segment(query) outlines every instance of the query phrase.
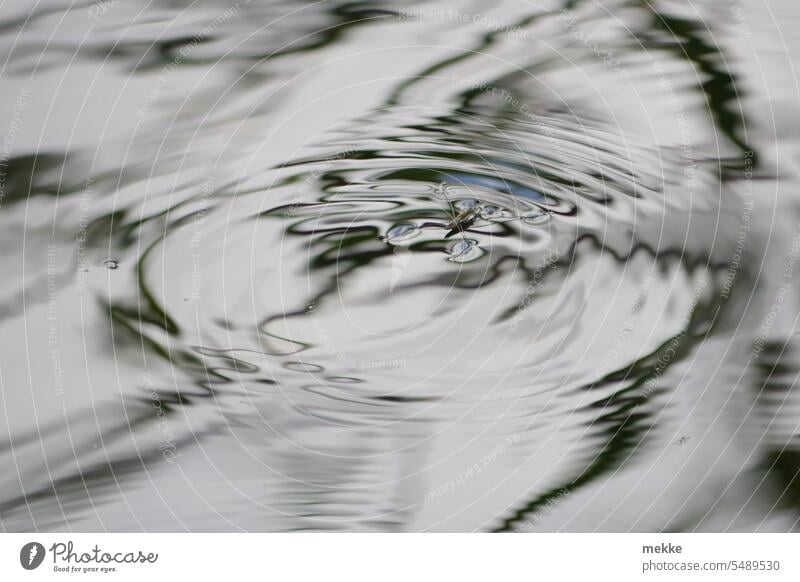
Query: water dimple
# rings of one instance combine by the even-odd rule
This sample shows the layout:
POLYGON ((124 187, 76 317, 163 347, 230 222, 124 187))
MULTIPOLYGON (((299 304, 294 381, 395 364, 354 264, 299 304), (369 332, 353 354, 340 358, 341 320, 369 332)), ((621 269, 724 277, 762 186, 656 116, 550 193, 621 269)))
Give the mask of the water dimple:
POLYGON ((485 220, 490 220, 498 218, 502 215, 502 210, 495 206, 488 205, 484 205, 481 210, 480 217, 485 220))
POLYGON ((531 225, 540 225, 548 222, 550 218, 550 213, 543 211, 533 211, 535 212, 530 212, 520 218, 525 223, 531 225))
POLYGON ((383 238, 384 242, 392 244, 409 240, 419 235, 420 229, 417 225, 409 223, 405 223, 394 226, 390 229, 383 238))
POLYGON ((448 261, 461 263, 473 260, 479 255, 479 250, 477 245, 477 241, 469 239, 461 239, 451 244, 447 249, 448 261))
POLYGON ((474 209, 479 205, 479 201, 474 199, 463 199, 461 200, 457 200, 452 204, 457 210, 461 211, 474 209))

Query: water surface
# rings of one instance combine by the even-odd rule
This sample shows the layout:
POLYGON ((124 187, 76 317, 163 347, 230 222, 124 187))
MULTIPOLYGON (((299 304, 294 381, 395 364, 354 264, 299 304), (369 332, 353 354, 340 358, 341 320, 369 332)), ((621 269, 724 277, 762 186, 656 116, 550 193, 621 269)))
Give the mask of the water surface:
POLYGON ((797 74, 800 9, 795 2, 663 1, 448 3, 137 0, 86 2, 12 0, 0 12, 3 155, 0 392, 0 523, 5 531, 793 531, 800 520, 800 399, 797 388, 800 223, 797 74))

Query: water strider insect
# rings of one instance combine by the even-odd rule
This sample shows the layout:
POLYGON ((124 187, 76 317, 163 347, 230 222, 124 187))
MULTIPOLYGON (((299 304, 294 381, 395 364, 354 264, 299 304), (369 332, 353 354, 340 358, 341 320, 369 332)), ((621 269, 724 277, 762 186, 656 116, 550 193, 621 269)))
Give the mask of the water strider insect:
POLYGON ((445 238, 449 238, 457 233, 462 233, 470 228, 481 215, 482 205, 478 204, 471 208, 464 208, 455 215, 451 221, 443 226, 450 231, 445 236, 445 238))
POLYGON ((448 239, 457 234, 463 235, 461 241, 449 247, 448 254, 459 256, 466 256, 467 251, 477 246, 476 241, 470 241, 464 238, 467 232, 480 221, 496 224, 520 220, 528 224, 541 224, 547 221, 550 213, 537 207, 524 213, 516 212, 472 198, 455 200, 449 199, 447 183, 440 183, 434 189, 434 197, 446 200, 451 214, 451 219, 446 222, 439 222, 427 221, 419 225, 412 223, 403 223, 394 225, 381 239, 388 243, 394 244, 410 240, 420 234, 422 229, 436 228, 448 231, 443 238, 448 239))
POLYGON ((452 219, 445 223, 435 222, 426 222, 422 224, 421 228, 429 227, 445 229, 449 231, 445 238, 449 238, 457 233, 466 231, 473 226, 479 220, 495 223, 502 223, 520 220, 530 224, 540 224, 547 221, 550 213, 538 207, 529 210, 523 213, 501 208, 495 205, 486 203, 476 199, 464 199, 451 201, 447 193, 447 184, 441 182, 434 190, 436 197, 446 200, 452 212, 452 219))

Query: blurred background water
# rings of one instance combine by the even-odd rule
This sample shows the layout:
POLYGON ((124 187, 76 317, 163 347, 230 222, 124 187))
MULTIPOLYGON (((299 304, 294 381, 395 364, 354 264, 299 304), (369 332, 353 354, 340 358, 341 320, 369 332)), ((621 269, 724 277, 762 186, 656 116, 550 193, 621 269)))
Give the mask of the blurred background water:
POLYGON ((0 336, 0 524, 4 530, 221 531, 792 531, 800 518, 800 394, 797 389, 800 236, 798 59, 800 55, 800 5, 791 0, 663 0, 448 2, 225 0, 4 1, 0 13, 2 146, 0 336))

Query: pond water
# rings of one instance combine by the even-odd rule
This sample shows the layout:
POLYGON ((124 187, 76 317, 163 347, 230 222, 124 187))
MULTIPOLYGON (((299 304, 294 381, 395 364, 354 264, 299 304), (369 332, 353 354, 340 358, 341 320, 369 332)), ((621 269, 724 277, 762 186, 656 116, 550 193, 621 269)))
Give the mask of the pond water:
POLYGON ((800 105, 795 64, 800 56, 800 4, 786 1, 664 0, 450 2, 155 0, 86 2, 10 0, 0 15, 3 155, 0 205, 3 281, 0 291, 0 526, 7 531, 796 531, 800 517, 800 393, 797 389, 800 246, 800 105))

